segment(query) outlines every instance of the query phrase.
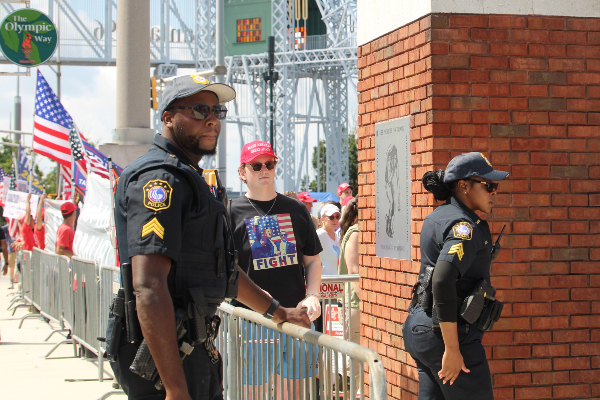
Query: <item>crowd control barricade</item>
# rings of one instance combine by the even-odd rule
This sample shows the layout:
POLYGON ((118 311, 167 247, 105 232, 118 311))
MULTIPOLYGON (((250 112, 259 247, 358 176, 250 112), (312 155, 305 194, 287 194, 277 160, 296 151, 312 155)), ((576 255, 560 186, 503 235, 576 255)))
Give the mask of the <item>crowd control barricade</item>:
POLYGON ((229 316, 228 349, 228 356, 229 398, 238 400, 282 398, 295 399, 325 400, 358 398, 362 399, 367 395, 364 383, 364 366, 368 365, 369 381, 369 398, 375 400, 387 400, 385 370, 379 355, 374 351, 363 346, 289 323, 278 325, 255 312, 241 308, 234 308, 229 316), (340 378, 332 379, 333 366, 330 360, 338 359, 338 354, 342 354, 343 373, 340 378), (360 373, 356 378, 351 374, 350 379, 344 379, 352 365, 345 364, 346 356, 353 363, 358 363, 360 373), (287 380, 286 377, 299 378, 287 380))
POLYGON ((15 297, 11 301, 7 309, 8 310, 13 309, 12 315, 14 315, 17 309, 21 307, 30 307, 32 303, 32 283, 31 260, 31 251, 19 251, 16 256, 16 261, 17 269, 20 270, 21 281, 21 285, 15 297))
POLYGON ((60 290, 59 270, 58 261, 58 256, 40 249, 34 247, 33 252, 40 263, 39 273, 39 290, 40 296, 39 300, 40 312, 43 316, 51 320, 56 323, 62 322, 62 314, 60 290))
MULTIPOLYGON (((114 298, 117 294, 120 287, 120 268, 113 266, 100 266, 100 293, 99 328, 98 337, 106 337, 107 327, 108 329, 109 310, 112 304, 114 298)), ((106 342, 99 342, 98 362, 99 366, 99 379, 101 383, 103 380, 103 371, 104 355, 107 351, 106 342)))
POLYGON ((100 297, 98 269, 95 261, 81 259, 76 257, 71 257, 71 266, 73 278, 73 282, 72 293, 73 291, 74 317, 72 335, 74 339, 84 347, 93 353, 98 355, 100 345, 98 339, 100 330, 99 326, 100 322, 100 297))
POLYGON ((353 275, 325 275, 321 277, 321 282, 320 297, 323 326, 323 333, 349 341, 349 333, 353 327, 349 317, 351 310, 351 284, 359 281, 359 274, 353 275))

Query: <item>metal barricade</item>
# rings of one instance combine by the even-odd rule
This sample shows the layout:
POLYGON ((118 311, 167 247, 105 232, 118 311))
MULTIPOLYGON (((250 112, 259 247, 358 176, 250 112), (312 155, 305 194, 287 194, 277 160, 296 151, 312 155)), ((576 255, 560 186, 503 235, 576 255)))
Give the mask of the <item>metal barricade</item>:
POLYGON ((97 339, 99 330, 100 309, 99 277, 95 261, 86 260, 75 257, 71 257, 71 265, 73 277, 73 289, 74 319, 73 323, 72 337, 85 348, 97 355, 100 345, 97 339))
POLYGON ((31 263, 31 283, 32 303, 36 309, 40 310, 41 292, 41 282, 40 278, 41 274, 41 254, 39 249, 32 252, 31 263))
POLYGON ((68 328, 72 329, 74 324, 72 287, 73 283, 70 263, 70 259, 65 256, 58 256, 59 281, 60 291, 59 295, 61 299, 61 316, 64 323, 68 328))
MULTIPOLYGON (((97 335, 99 337, 106 337, 109 315, 109 310, 114 298, 118 292, 120 285, 120 270, 118 267, 110 266, 100 266, 100 298, 99 321, 99 331, 97 335)), ((104 368, 104 354, 107 350, 106 346, 106 342, 99 342, 98 354, 99 380, 101 383, 104 378, 103 370, 104 368)))
POLYGON ((20 273, 21 279, 21 285, 12 299, 7 309, 8 310, 13 309, 13 316, 17 309, 23 307, 29 307, 32 302, 32 298, 31 289, 32 285, 31 280, 31 251, 19 251, 16 255, 16 265, 20 273))
POLYGON ((32 252, 38 256, 35 258, 40 260, 40 273, 39 278, 40 292, 40 298, 39 302, 41 314, 47 318, 57 323, 62 322, 62 314, 60 290, 59 270, 58 265, 58 256, 35 247, 32 252))
POLYGON ((278 325, 255 312, 241 308, 232 308, 228 305, 221 305, 221 309, 229 311, 228 350, 226 354, 228 361, 227 368, 229 399, 267 399, 276 398, 322 400, 363 398, 367 395, 364 383, 364 364, 368 365, 369 381, 369 399, 386 400, 387 396, 385 370, 379 355, 371 349, 318 332, 288 323, 278 325), (342 355, 342 374, 338 376, 332 364, 332 360, 339 359, 338 354, 342 355), (359 376, 347 373, 353 370, 355 363, 358 363, 359 376), (350 361, 348 366, 346 356, 350 361))

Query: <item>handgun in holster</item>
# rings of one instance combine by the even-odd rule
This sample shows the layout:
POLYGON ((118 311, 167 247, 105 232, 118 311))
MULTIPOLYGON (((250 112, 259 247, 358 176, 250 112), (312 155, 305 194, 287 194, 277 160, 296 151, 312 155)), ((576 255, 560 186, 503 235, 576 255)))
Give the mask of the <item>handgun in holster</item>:
POLYGON ((127 334, 127 341, 130 343, 140 343, 143 339, 143 337, 136 310, 136 300, 133 287, 132 266, 130 263, 123 263, 121 266, 121 274, 124 292, 125 310, 125 318, 127 334))
POLYGON ((413 287, 413 299, 410 305, 414 306, 418 303, 422 307, 424 311, 428 312, 432 311, 433 305, 433 297, 431 287, 431 281, 434 269, 434 266, 427 266, 417 282, 413 287))
POLYGON ((124 289, 120 287, 117 294, 114 298, 110 308, 111 311, 114 316, 113 326, 110 343, 107 352, 107 356, 108 360, 113 362, 117 360, 117 354, 120 343, 121 333, 126 316, 125 309, 125 304, 124 289))
POLYGON ((459 314, 461 318, 470 324, 477 322, 477 327, 484 332, 492 330, 494 323, 499 319, 504 304, 495 299, 496 290, 488 284, 485 279, 481 279, 476 284, 469 295, 465 298, 460 310, 459 314))

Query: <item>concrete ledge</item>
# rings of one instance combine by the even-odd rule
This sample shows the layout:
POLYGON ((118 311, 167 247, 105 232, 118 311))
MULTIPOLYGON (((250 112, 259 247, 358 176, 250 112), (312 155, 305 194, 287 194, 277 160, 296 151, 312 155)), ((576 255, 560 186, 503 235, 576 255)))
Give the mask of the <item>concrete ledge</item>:
POLYGON ((104 144, 99 146, 99 150, 105 155, 112 158, 112 161, 121 167, 124 168, 136 159, 147 152, 153 144, 124 145, 114 144, 104 144))
POLYGON ((428 0, 421 1, 407 0, 357 0, 357 24, 358 30, 357 37, 358 45, 360 46, 431 13, 460 13, 483 14, 526 15, 538 15, 600 18, 600 0, 565 0, 561 1, 549 0, 428 0))

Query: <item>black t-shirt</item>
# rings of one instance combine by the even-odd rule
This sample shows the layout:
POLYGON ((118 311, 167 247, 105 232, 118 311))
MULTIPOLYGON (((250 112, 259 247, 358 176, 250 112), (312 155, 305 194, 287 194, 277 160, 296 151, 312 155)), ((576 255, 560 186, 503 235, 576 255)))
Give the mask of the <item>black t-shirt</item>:
POLYGON ((258 201, 242 196, 232 201, 231 216, 234 232, 235 245, 239 255, 239 265, 257 285, 268 292, 285 307, 294 307, 306 296, 306 286, 303 259, 303 255, 314 256, 321 252, 322 248, 311 218, 305 206, 299 201, 277 193, 275 200, 265 201, 258 201))
POLYGON ((4 229, 0 229, 0 240, 6 240, 6 236, 4 232, 4 229))
POLYGON ((453 264, 460 271, 459 279, 474 280, 484 279, 490 284, 491 247, 492 243, 491 235, 488 224, 485 220, 481 220, 475 213, 455 198, 451 197, 448 202, 440 206, 425 218, 421 232, 421 275, 427 266, 434 266, 438 260, 447 261, 453 264))

